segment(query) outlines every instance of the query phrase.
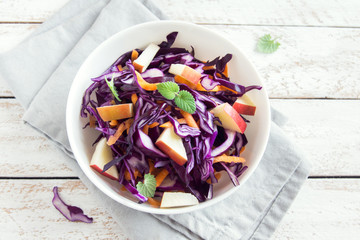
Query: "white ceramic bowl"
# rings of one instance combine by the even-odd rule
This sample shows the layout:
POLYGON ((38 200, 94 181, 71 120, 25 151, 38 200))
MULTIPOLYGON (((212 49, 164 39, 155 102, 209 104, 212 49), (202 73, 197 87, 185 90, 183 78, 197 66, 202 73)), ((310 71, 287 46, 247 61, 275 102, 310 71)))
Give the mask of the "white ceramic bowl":
POLYGON ((194 46, 196 58, 204 60, 211 60, 218 56, 223 56, 228 53, 234 54, 229 64, 229 74, 231 81, 246 85, 260 85, 264 87, 261 91, 253 90, 248 93, 257 107, 255 117, 249 117, 250 122, 245 133, 249 142, 243 155, 247 160, 248 169, 239 177, 240 187, 246 182, 258 165, 263 155, 268 140, 270 125, 270 111, 268 97, 262 81, 253 66, 245 55, 231 42, 218 33, 194 24, 176 21, 157 21, 137 25, 117 33, 98 46, 87 58, 79 70, 73 82, 68 98, 66 116, 67 132, 73 153, 81 168, 89 179, 104 193, 121 204, 140 211, 158 214, 173 214, 189 212, 210 206, 228 197, 239 188, 234 186, 225 173, 219 183, 214 186, 214 198, 194 206, 169 209, 162 209, 154 208, 147 204, 138 204, 136 199, 129 193, 120 190, 120 184, 99 174, 88 166, 94 149, 91 145, 98 134, 93 128, 82 129, 87 120, 80 117, 81 100, 86 88, 91 84, 91 78, 99 75, 106 69, 121 55, 125 52, 137 48, 145 48, 150 42, 159 43, 166 39, 166 35, 177 30, 179 33, 173 47, 184 47, 189 50, 194 46))

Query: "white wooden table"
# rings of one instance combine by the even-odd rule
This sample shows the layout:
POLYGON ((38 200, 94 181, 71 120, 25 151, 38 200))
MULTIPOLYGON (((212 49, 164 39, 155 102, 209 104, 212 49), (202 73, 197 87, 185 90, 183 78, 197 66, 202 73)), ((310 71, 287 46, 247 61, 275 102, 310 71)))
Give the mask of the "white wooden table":
MULTIPOLYGON (((251 59, 259 71, 266 84, 272 105, 290 118, 284 128, 287 133, 307 155, 313 166, 310 176, 293 204, 274 234, 272 239, 359 239, 360 233, 360 15, 360 0, 280 0, 276 1, 196 0, 177 1, 173 0, 152 0, 172 18, 197 23, 220 32, 237 44, 251 59), (257 39, 268 32, 279 39, 281 45, 278 51, 269 55, 261 54, 254 51, 257 39)), ((0 239, 127 239, 114 221, 102 206, 97 205, 87 189, 63 162, 63 153, 44 137, 24 124, 21 119, 24 111, 6 84, 0 81, 0 200, 0 239), (68 221, 51 206, 52 188, 55 184, 59 186, 66 202, 80 205, 86 213, 95 219, 94 224, 73 223, 68 221)), ((21 41, 69 0, 0 0, 0 51, 9 50, 21 41)))

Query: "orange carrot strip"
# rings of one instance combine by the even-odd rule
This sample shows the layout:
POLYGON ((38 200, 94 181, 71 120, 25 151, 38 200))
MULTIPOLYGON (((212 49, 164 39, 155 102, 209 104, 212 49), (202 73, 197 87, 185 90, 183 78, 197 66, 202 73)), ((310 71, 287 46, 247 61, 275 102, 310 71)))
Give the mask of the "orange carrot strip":
POLYGON ((149 197, 148 200, 149 204, 153 206, 154 207, 155 207, 159 208, 161 203, 160 202, 160 201, 154 199, 149 197))
POLYGON ((131 54, 131 61, 133 61, 138 58, 139 54, 136 50, 133 50, 131 54))
POLYGON ((171 106, 169 105, 163 110, 168 111, 172 110, 171 109, 171 106))
POLYGON ((112 128, 113 127, 117 126, 118 122, 117 120, 111 120, 109 124, 112 128))
POLYGON ((149 125, 147 124, 143 127, 142 131, 147 135, 148 135, 149 127, 149 125))
POLYGON ((150 159, 148 159, 149 167, 149 173, 151 174, 154 170, 155 169, 153 161, 150 159))
POLYGON ((224 154, 222 155, 214 158, 213 164, 214 163, 221 162, 225 162, 229 163, 233 162, 238 163, 243 163, 245 162, 245 158, 233 156, 228 156, 224 154))
MULTIPOLYGON (((217 180, 219 180, 221 176, 221 173, 217 172, 216 171, 214 175, 217 180)), ((211 178, 209 178, 205 181, 209 184, 211 184, 211 178)))
POLYGON ((227 77, 228 77, 228 64, 226 64, 225 66, 225 70, 224 68, 223 74, 227 77))
MULTIPOLYGON (((163 124, 158 127, 167 128, 168 128, 173 126, 171 122, 169 121, 167 122, 166 122, 163 124)), ((175 119, 181 124, 187 124, 187 122, 185 118, 181 118, 179 119, 175 119)))
POLYGON ((214 69, 214 68, 213 64, 212 66, 205 66, 204 65, 203 70, 209 70, 214 69))
POLYGON ((157 122, 152 123, 150 126, 149 124, 149 128, 153 128, 159 125, 159 123, 157 122))
POLYGON ((176 76, 174 78, 175 82, 182 84, 184 84, 188 86, 193 89, 196 89, 196 85, 188 81, 184 78, 178 75, 174 75, 176 76))
POLYGON ((114 144, 117 141, 124 131, 130 127, 133 121, 133 119, 129 119, 124 122, 120 124, 117 130, 114 135, 110 136, 107 142, 108 145, 110 146, 114 144))
POLYGON ((119 71, 123 71, 123 69, 121 65, 118 65, 117 67, 119 71))
POLYGON ((241 154, 245 149, 245 146, 243 146, 240 151, 241 154))
POLYGON ((131 100, 134 105, 135 105, 138 99, 136 92, 135 94, 134 92, 131 96, 131 100))
POLYGON ((116 131, 114 135, 110 136, 107 142, 108 145, 110 146, 114 144, 119 138, 126 129, 125 124, 123 123, 121 123, 116 131))
POLYGON ((145 90, 149 91, 153 91, 157 89, 157 84, 152 84, 145 81, 140 74, 136 71, 135 71, 137 78, 137 80, 140 86, 141 87, 145 90))
POLYGON ((164 128, 169 128, 173 126, 171 122, 169 120, 168 122, 164 122, 166 123, 160 125, 159 127, 164 128))
POLYGON ((187 123, 188 126, 196 128, 200 129, 199 128, 195 120, 191 114, 182 110, 180 110, 180 112, 185 119, 187 123))
POLYGON ((236 91, 231 89, 224 86, 220 86, 219 92, 220 91, 226 91, 226 90, 230 91, 234 93, 239 93, 237 92, 236 91))
POLYGON ((160 186, 161 184, 169 173, 165 168, 163 169, 159 172, 155 178, 156 180, 156 187, 160 186))
POLYGON ((96 118, 92 115, 89 114, 89 124, 90 128, 95 128, 96 118))
POLYGON ((127 190, 123 184, 120 189, 122 191, 126 191, 127 190))

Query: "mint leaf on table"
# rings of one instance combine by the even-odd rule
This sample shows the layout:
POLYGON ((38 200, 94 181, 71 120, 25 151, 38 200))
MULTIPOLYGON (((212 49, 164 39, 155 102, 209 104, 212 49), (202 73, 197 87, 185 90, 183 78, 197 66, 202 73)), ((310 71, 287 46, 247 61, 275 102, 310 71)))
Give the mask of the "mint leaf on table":
POLYGON ((266 53, 272 53, 276 51, 280 45, 280 43, 279 42, 275 42, 276 39, 271 40, 271 35, 269 34, 267 34, 260 38, 257 44, 257 49, 259 52, 266 53))
POLYGON ((168 81, 169 82, 164 82, 157 85, 157 89, 162 96, 169 100, 173 100, 178 92, 180 91, 179 87, 176 83, 168 81))
POLYGON ((138 182, 136 186, 136 188, 140 194, 141 194, 146 197, 154 197, 156 188, 156 181, 155 176, 149 173, 144 175, 144 182, 138 182))
POLYGON ((194 97, 188 91, 182 90, 176 96, 174 100, 176 105, 183 110, 191 114, 193 114, 196 110, 196 106, 194 97))
POLYGON ((108 80, 105 76, 105 80, 109 88, 116 99, 120 102, 121 102, 121 98, 120 100, 118 93, 114 84, 114 75, 112 75, 112 77, 110 81, 108 81, 108 80))

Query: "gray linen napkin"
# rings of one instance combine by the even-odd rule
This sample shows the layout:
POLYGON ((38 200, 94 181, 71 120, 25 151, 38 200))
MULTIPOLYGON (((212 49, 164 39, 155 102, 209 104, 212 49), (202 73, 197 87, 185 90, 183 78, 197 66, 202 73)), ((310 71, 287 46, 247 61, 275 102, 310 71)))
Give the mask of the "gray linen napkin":
POLYGON ((151 1, 141 0, 128 1, 124 0, 72 0, 23 42, 11 51, 0 55, 0 76, 8 83, 19 102, 27 109, 24 118, 26 123, 40 131, 52 140, 68 154, 64 159, 72 167, 102 206, 107 206, 109 212, 118 223, 122 232, 131 239, 139 239, 145 237, 152 239, 264 239, 269 238, 289 207, 309 173, 310 168, 307 162, 286 137, 279 126, 284 122, 284 117, 274 110, 272 115, 273 121, 268 145, 264 157, 255 172, 248 180, 244 186, 240 186, 234 194, 220 203, 205 209, 191 213, 167 216, 147 214, 126 207, 113 201, 96 188, 82 172, 75 161, 68 156, 72 156, 66 133, 65 120, 65 109, 68 92, 72 81, 78 69, 89 53, 99 44, 113 34, 125 28, 143 22, 167 18, 151 1), (18 66, 22 66, 20 72, 18 66))

